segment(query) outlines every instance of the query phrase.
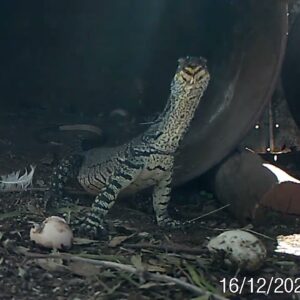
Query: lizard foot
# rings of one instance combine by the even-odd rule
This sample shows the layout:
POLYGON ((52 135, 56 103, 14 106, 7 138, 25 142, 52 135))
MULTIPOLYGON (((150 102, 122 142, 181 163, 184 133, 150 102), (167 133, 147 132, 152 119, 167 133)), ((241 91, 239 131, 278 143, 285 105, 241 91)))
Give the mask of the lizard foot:
POLYGON ((181 228, 183 227, 183 223, 178 220, 175 220, 171 218, 166 218, 159 222, 158 223, 159 226, 172 229, 176 229, 181 228))
POLYGON ((104 226, 98 223, 94 223, 90 218, 86 218, 83 222, 81 222, 79 229, 79 234, 82 236, 87 237, 93 239, 103 239, 107 238, 108 234, 108 233, 104 226))

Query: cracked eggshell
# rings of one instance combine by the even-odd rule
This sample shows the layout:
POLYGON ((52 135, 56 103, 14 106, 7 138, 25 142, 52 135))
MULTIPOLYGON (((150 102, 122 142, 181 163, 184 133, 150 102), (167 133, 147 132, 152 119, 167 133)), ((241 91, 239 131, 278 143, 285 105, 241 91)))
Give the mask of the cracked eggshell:
POLYGON ((267 252, 265 247, 263 243, 257 237, 250 233, 245 231, 239 230, 230 230, 223 233, 211 239, 207 246, 209 251, 213 256, 217 260, 223 260, 224 264, 230 267, 238 268, 242 271, 246 271, 251 272, 258 270, 262 265, 267 256, 267 252))
POLYGON ((71 229, 67 223, 63 218, 55 216, 51 216, 44 220, 42 224, 34 224, 34 227, 30 231, 30 239, 39 245, 47 248, 58 249, 67 249, 71 247, 73 240, 73 234, 71 229))

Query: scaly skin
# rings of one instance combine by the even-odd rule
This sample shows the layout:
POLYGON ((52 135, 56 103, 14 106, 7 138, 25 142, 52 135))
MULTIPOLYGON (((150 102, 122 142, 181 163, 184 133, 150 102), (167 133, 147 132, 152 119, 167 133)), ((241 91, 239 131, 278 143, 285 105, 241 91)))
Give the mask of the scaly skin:
POLYGON ((167 210, 170 199, 172 175, 173 174, 174 156, 179 144, 188 128, 201 98, 208 85, 210 77, 204 58, 187 57, 179 60, 179 64, 171 84, 171 92, 166 106, 156 122, 150 126, 146 132, 124 145, 114 148, 97 148, 64 160, 55 170, 51 180, 49 199, 59 201, 62 195, 63 187, 69 177, 76 177, 85 190, 97 195, 90 212, 81 225, 81 232, 95 238, 104 230, 103 223, 104 217, 115 202, 120 193, 124 194, 133 193, 153 185, 153 205, 158 225, 162 226, 177 227, 179 223, 170 217, 167 210))

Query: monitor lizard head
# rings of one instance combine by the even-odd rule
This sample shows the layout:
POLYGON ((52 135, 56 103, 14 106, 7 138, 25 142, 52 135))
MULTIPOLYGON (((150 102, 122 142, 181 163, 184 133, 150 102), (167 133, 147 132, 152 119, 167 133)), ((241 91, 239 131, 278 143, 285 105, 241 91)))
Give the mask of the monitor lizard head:
POLYGON ((200 57, 186 57, 178 60, 178 66, 171 84, 171 92, 167 103, 163 111, 158 118, 159 121, 152 125, 143 136, 143 140, 148 142, 147 148, 151 143, 151 147, 160 154, 170 154, 175 153, 179 145, 180 140, 182 139, 190 124, 200 100, 208 85, 210 77, 206 64, 206 60, 200 57))
POLYGON ((210 79, 210 75, 206 64, 206 60, 201 57, 191 57, 187 56, 187 57, 178 59, 178 67, 173 80, 173 86, 176 85, 180 89, 184 88, 186 90, 201 88, 201 89, 205 90, 207 86, 210 79))

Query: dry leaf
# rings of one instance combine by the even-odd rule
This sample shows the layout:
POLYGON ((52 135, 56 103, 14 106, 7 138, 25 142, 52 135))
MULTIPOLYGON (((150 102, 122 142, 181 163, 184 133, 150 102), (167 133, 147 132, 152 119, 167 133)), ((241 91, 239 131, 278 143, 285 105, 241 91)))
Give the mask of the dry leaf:
POLYGON ((73 239, 73 244, 76 245, 86 245, 94 243, 99 243, 99 240, 95 240, 84 238, 77 238, 79 237, 73 239))
POLYGON ((129 236, 117 236, 111 239, 108 245, 110 247, 116 247, 118 246, 131 237, 133 236, 131 235, 129 236))
POLYGON ((45 258, 47 259, 41 258, 40 259, 36 259, 35 262, 43 269, 50 272, 64 272, 68 270, 68 268, 67 267, 63 265, 63 260, 61 259, 45 258))
POLYGON ((24 278, 26 274, 26 270, 24 268, 18 267, 18 276, 22 278, 24 278))
POLYGON ((135 255, 131 257, 131 261, 135 268, 139 271, 143 272, 145 268, 144 267, 143 262, 142 264, 142 259, 140 255, 135 255))
POLYGON ((100 267, 98 266, 93 265, 89 263, 81 262, 70 262, 67 268, 73 273, 80 276, 91 277, 98 275, 100 272, 100 267))
POLYGON ((152 272, 166 273, 166 269, 163 267, 156 265, 147 265, 146 267, 147 271, 152 272))
POLYGON ((161 287, 162 286, 169 286, 171 285, 172 286, 176 284, 172 283, 166 283, 152 282, 148 282, 139 286, 140 289, 148 289, 159 286, 161 287))

